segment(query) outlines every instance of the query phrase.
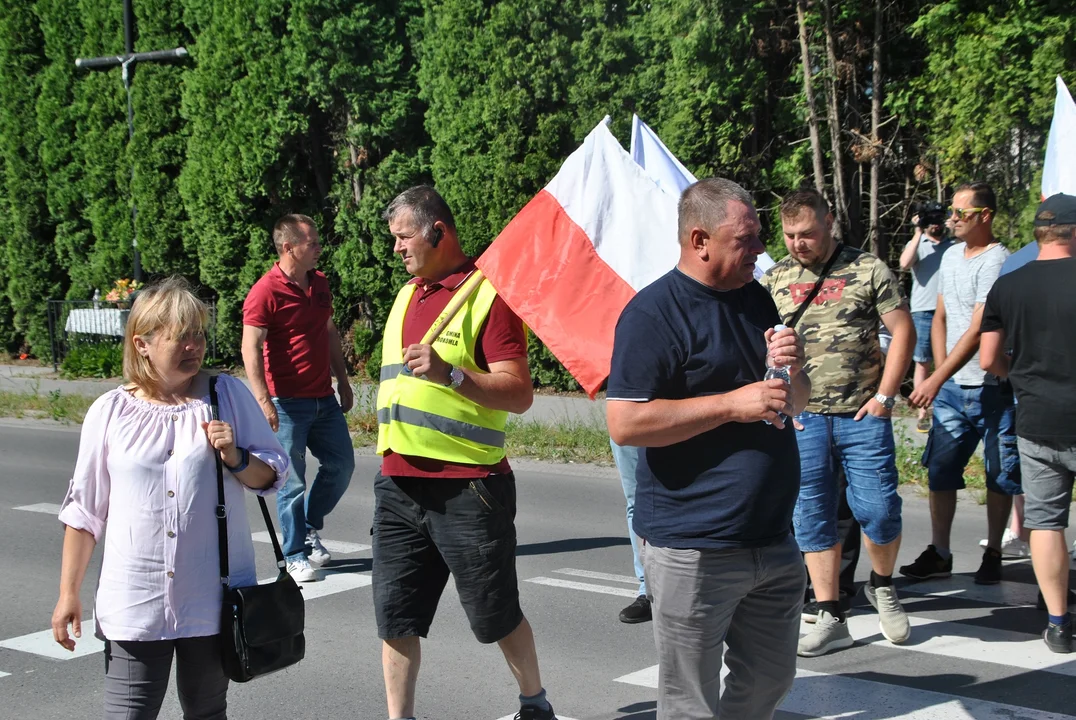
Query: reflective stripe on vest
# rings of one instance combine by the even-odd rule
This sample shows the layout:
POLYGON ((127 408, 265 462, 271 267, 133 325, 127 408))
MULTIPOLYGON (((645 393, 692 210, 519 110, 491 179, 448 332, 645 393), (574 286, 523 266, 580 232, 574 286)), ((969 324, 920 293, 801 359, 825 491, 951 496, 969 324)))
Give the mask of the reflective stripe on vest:
MULTIPOLYGON (((390 450, 402 454, 464 464, 491 465, 503 460, 507 412, 486 408, 439 384, 416 378, 407 371, 403 362, 403 320, 416 288, 415 284, 407 284, 398 294, 389 315, 382 344, 382 362, 377 402, 379 428, 377 450, 380 455, 390 450)), ((497 293, 488 282, 483 282, 434 343, 433 348, 446 363, 479 373, 475 359, 478 338, 497 293)))
POLYGON ((451 419, 431 413, 395 404, 389 408, 379 409, 377 415, 379 424, 399 422, 436 431, 451 436, 490 446, 503 447, 506 433, 451 419))

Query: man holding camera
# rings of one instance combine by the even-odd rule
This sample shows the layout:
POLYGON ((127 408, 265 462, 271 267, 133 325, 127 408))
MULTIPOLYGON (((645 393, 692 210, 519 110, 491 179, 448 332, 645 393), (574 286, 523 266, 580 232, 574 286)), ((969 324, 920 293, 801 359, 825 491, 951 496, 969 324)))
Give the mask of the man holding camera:
MULTIPOLYGON (((937 303, 938 272, 943 254, 952 244, 945 231, 945 212, 941 204, 936 202, 926 202, 920 206, 918 214, 913 217, 915 231, 912 238, 905 246, 900 257, 900 270, 912 272, 912 287, 910 295, 910 309, 917 337, 913 355, 914 368, 913 385, 915 389, 929 376, 932 359, 931 328, 937 303)), ((918 410, 917 432, 927 433, 930 429, 932 416, 927 407, 918 410)))

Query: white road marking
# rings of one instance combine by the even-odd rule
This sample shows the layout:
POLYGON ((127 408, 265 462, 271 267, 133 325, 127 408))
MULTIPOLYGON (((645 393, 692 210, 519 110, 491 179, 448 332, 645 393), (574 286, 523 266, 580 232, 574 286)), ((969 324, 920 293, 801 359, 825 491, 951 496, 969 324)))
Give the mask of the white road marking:
POLYGON ((47 503, 38 503, 29 505, 15 507, 12 509, 17 510, 55 515, 59 514, 61 507, 59 504, 47 503))
POLYGON ((526 582, 550 586, 619 596, 624 597, 637 598, 637 592, 626 588, 612 587, 601 585, 571 581, 545 577, 528 578, 526 582))
MULTIPOLYGON (((1013 720, 1076 720, 1073 716, 1051 713, 1022 707, 849 677, 798 669, 792 690, 779 708, 783 711, 826 720, 863 717, 867 714, 872 718, 895 720, 1013 720)), ((654 689, 658 688, 658 665, 614 679, 620 682, 654 689)))
POLYGON ((50 629, 0 641, 0 647, 42 656, 57 660, 68 660, 102 652, 104 648, 104 642, 93 636, 94 620, 90 618, 82 621, 82 637, 75 639, 75 648, 73 652, 69 651, 57 644, 53 637, 53 631, 50 629))
POLYGON ((612 582, 616 582, 625 583, 637 586, 640 582, 638 578, 630 576, 619 575, 593 571, 570 568, 563 568, 552 571, 558 574, 581 577, 612 582))
MULTIPOLYGON (((909 641, 903 645, 895 645, 884 639, 879 630, 877 614, 871 612, 849 616, 847 620, 851 634, 858 644, 869 644, 904 652, 921 653, 978 662, 989 662, 1013 668, 1044 671, 1069 676, 1076 676, 1076 664, 1069 655, 1051 653, 1038 636, 958 622, 943 621, 912 615, 908 616, 913 630, 909 641)), ((808 633, 812 626, 804 624, 802 629, 808 633)))
POLYGON ((1033 606, 1037 603, 1038 588, 1036 584, 1004 581, 994 585, 976 585, 973 578, 961 575, 945 579, 936 579, 913 583, 901 587, 898 592, 903 595, 954 597, 989 604, 1007 606, 1033 606))
MULTIPOLYGON (((305 601, 311 600, 351 590, 369 586, 372 584, 372 576, 368 573, 345 572, 329 570, 322 570, 323 580, 313 582, 299 583, 305 601)), ((276 575, 265 579, 259 580, 259 584, 265 584, 275 581, 276 575)))
MULTIPOLYGON (((352 554, 364 552, 371 549, 371 545, 332 540, 327 540, 323 538, 322 543, 331 553, 352 554)), ((271 543, 268 531, 252 532, 252 541, 267 544, 271 543)), ((282 540, 281 535, 277 533, 278 540, 282 540)))
POLYGON ((10 675, 10 673, 0 671, 0 678, 5 677, 10 675))

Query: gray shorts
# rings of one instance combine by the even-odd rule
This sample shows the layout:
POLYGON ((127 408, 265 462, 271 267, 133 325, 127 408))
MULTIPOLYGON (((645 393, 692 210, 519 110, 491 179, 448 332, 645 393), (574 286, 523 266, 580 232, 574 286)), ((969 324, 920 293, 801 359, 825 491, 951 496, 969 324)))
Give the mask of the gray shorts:
POLYGON ((1034 530, 1062 530, 1067 528, 1074 480, 1076 476, 1076 448, 1069 446, 1058 446, 1051 444, 1041 444, 1018 436, 1018 443, 1025 498, 1024 527, 1034 530))

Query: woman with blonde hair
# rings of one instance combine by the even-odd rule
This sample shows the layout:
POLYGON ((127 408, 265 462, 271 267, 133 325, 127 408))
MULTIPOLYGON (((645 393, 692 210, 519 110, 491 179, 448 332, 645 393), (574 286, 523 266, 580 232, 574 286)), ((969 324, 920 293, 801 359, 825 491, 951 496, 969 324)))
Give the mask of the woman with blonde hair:
POLYGON ((287 477, 289 461, 247 387, 225 374, 216 378, 221 420, 211 419, 210 376, 202 370, 208 310, 181 279, 170 279, 140 292, 132 307, 125 331, 123 366, 128 383, 97 398, 84 419, 77 463, 59 517, 65 528, 59 599, 51 621, 56 642, 71 651, 81 634, 80 589, 94 546, 104 540, 103 559, 94 605, 95 633, 105 641, 105 720, 153 720, 160 712, 174 655, 179 699, 186 720, 225 719, 228 681, 222 668, 219 637, 222 587, 218 564, 216 452, 224 465, 231 585, 256 584, 254 554, 242 490, 273 493, 287 477))

